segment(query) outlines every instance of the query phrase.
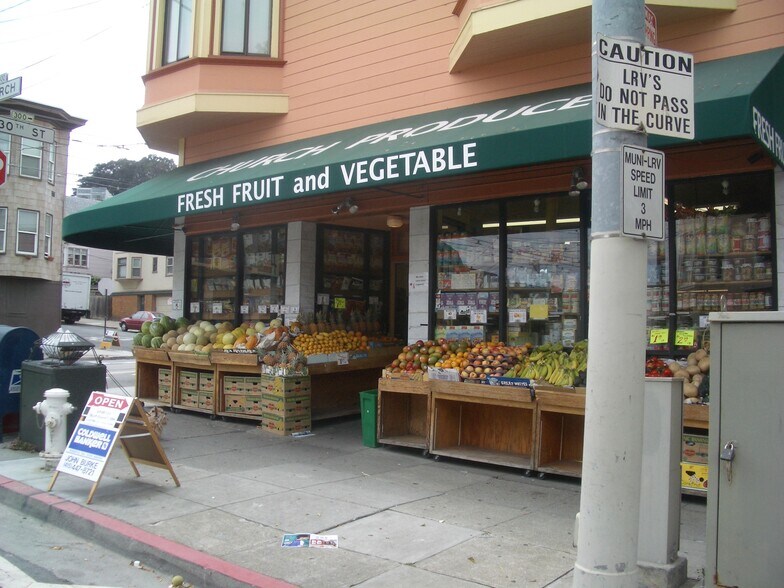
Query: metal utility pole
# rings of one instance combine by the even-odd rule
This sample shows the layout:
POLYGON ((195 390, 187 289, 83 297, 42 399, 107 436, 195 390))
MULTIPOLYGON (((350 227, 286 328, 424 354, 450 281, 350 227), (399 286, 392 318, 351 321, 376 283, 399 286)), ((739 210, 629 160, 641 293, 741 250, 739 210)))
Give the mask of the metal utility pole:
MULTIPOLYGON (((590 355, 587 373, 586 408, 578 548, 573 585, 577 588, 637 588, 639 573, 637 565, 641 473, 646 316, 646 279, 647 247, 645 239, 633 239, 622 234, 621 153, 623 145, 647 146, 645 133, 611 128, 598 124, 594 115, 592 138, 592 186, 589 329, 590 355)), ((644 0, 594 0, 592 11, 592 72, 594 109, 598 98, 597 67, 598 35, 642 44, 644 39, 644 0)))

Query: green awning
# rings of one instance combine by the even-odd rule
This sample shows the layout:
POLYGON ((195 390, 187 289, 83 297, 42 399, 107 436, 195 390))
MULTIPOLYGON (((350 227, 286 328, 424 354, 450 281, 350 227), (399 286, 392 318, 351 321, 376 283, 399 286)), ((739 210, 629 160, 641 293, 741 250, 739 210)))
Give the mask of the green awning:
MULTIPOLYGON (((495 170, 589 156, 591 148, 591 86, 586 84, 408 117, 184 166, 63 219, 63 239, 71 244, 171 256, 173 249, 173 221, 178 217, 256 206, 269 202, 403 183, 409 181, 495 170)), ((697 65, 695 76, 695 122, 697 142, 753 135, 782 165, 781 140, 776 129, 782 129, 783 106, 784 49, 776 49, 697 65)), ((683 140, 650 136, 649 146, 658 147, 687 143, 683 140)))

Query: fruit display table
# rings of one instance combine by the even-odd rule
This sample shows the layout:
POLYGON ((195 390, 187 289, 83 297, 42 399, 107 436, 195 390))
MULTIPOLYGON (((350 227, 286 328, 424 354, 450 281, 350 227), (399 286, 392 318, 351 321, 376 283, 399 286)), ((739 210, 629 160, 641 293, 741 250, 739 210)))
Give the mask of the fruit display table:
POLYGON ((171 371, 172 363, 166 351, 158 349, 150 349, 139 347, 134 347, 133 352, 136 362, 136 396, 144 401, 164 406, 171 406, 171 395, 167 401, 161 401, 159 396, 160 380, 158 371, 162 369, 171 371))
POLYGON ((585 388, 570 390, 542 387, 536 389, 536 404, 537 432, 536 455, 534 468, 540 472, 577 477, 581 477, 583 448, 585 404, 585 388))
POLYGON ((380 378, 378 382, 378 443, 416 448, 428 452, 430 445, 430 387, 428 382, 403 379, 394 379, 380 378))
POLYGON ((535 417, 536 403, 532 399, 528 389, 441 381, 430 381, 432 403, 431 412, 431 453, 437 456, 444 456, 522 469, 529 471, 533 469, 536 424, 535 417))

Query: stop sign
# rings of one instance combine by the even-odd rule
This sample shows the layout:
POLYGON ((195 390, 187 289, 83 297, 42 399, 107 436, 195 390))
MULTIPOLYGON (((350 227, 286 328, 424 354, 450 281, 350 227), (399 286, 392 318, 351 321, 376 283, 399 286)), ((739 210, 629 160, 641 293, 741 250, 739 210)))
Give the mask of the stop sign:
POLYGON ((4 152, 0 151, 0 186, 4 183, 6 179, 7 158, 4 152))

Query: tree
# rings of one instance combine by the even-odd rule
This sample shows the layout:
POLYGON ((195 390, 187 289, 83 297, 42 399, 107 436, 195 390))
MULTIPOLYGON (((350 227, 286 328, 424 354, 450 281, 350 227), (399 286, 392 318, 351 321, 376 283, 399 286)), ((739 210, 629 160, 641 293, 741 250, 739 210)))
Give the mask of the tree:
POLYGON ((155 155, 149 155, 137 161, 126 159, 121 159, 95 165, 91 174, 83 177, 78 181, 79 187, 105 187, 114 195, 124 191, 153 178, 176 168, 175 162, 168 158, 155 155))

